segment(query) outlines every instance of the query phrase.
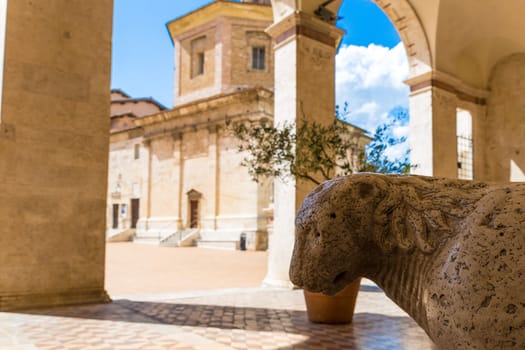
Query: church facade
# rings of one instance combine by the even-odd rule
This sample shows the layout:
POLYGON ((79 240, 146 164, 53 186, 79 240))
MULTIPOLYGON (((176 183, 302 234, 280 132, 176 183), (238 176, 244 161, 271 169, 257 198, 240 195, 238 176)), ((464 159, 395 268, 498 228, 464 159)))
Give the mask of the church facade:
MULTIPOLYGON (((240 164, 245 155, 237 151, 237 141, 225 128, 226 120, 250 120, 273 119, 273 89, 274 79, 272 38, 264 31, 272 22, 272 10, 268 3, 257 1, 239 3, 217 1, 168 23, 167 27, 174 45, 175 61, 174 108, 167 110, 148 99, 129 99, 138 103, 126 103, 125 93, 112 91, 112 125, 110 149, 107 221, 107 235, 110 240, 132 239, 137 242, 177 246, 194 245, 214 248, 239 249, 242 235, 246 249, 265 250, 268 244, 268 213, 272 200, 272 181, 255 183, 240 164), (150 113, 142 116, 147 101, 150 113)), ((362 146, 368 139, 362 130, 349 126, 354 131, 362 135, 362 146)))

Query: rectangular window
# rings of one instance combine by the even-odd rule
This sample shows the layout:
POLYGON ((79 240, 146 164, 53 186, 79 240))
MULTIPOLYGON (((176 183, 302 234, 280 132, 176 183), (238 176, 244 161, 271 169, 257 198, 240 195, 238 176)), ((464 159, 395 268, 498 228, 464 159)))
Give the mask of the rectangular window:
POLYGON ((252 69, 257 70, 265 70, 265 47, 252 47, 252 69))
POLYGON ((461 109, 457 109, 456 129, 457 133, 457 153, 458 179, 469 180, 473 180, 474 175, 473 168, 473 149, 472 126, 472 116, 469 111, 461 109))
POLYGON ((204 74, 205 66, 205 54, 206 50, 207 40, 205 36, 197 38, 191 41, 191 77, 194 78, 204 74))
POLYGON ((135 144, 134 147, 134 159, 136 160, 140 158, 140 146, 139 144, 135 144))
POLYGON ((204 73, 205 57, 204 52, 201 52, 197 54, 197 62, 196 75, 203 75, 204 73))

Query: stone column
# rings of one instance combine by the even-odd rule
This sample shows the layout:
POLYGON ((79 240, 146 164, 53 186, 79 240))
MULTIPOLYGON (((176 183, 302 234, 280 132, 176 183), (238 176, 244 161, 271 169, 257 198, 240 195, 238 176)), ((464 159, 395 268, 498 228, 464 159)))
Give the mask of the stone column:
POLYGON ((149 228, 149 220, 151 216, 151 180, 152 174, 151 159, 152 155, 151 148, 151 139, 143 139, 142 144, 147 155, 147 160, 142 164, 147 163, 141 168, 142 173, 142 177, 145 182, 141 191, 140 212, 140 217, 137 223, 137 227, 136 232, 138 236, 146 235, 149 228))
POLYGON ((207 231, 215 231, 217 228, 217 212, 220 186, 218 180, 219 172, 218 149, 218 125, 212 125, 208 127, 208 170, 207 195, 207 205, 204 215, 203 229, 207 231))
MULTIPOLYGON (((284 122, 300 122, 304 119, 330 123, 335 115, 335 56, 337 47, 343 32, 334 26, 302 12, 296 12, 274 24, 266 30, 275 40, 275 102, 274 123, 278 125, 284 122)), ((273 286, 292 287, 288 274, 294 239, 294 220, 297 211, 307 193, 316 186, 310 183, 290 181, 285 183, 276 180, 274 193, 275 203, 273 231, 269 238, 269 252, 268 273, 263 284, 273 286)))
POLYGON ((457 178, 457 145, 456 128, 457 98, 455 93, 441 87, 433 80, 419 82, 407 81, 411 88, 410 103, 410 162, 415 168, 412 173, 421 175, 453 178, 457 178))
POLYGON ((174 156, 175 164, 178 164, 178 177, 177 186, 178 184, 176 200, 177 210, 177 229, 180 230, 183 228, 182 209, 185 194, 183 193, 184 179, 183 177, 184 175, 183 142, 183 135, 181 131, 176 131, 172 135, 174 142, 174 156))
POLYGON ((0 310, 109 301, 104 289, 105 225, 107 197, 110 96, 112 1, 55 0, 51 2, 23 1, 8 1, 2 97, 2 118, 0 126, 0 298, 0 310))
POLYGON ((456 121, 458 108, 465 105, 477 107, 468 109, 473 112, 474 162, 474 175, 477 180, 482 178, 479 161, 481 152, 480 143, 483 136, 481 132, 483 117, 485 113, 485 107, 488 91, 475 88, 464 83, 460 80, 443 72, 433 71, 408 79, 405 83, 409 85, 411 90, 410 101, 410 142, 411 148, 410 163, 418 166, 411 172, 420 175, 453 178, 457 178, 458 173, 457 164, 457 126, 456 121))

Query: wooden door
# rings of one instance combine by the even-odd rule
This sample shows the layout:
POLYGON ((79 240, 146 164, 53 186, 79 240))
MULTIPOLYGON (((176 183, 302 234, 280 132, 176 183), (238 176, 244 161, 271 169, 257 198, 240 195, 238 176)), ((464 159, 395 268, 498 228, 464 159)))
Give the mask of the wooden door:
POLYGON ((135 199, 131 199, 131 216, 132 214, 131 221, 131 228, 136 228, 137 222, 139 218, 139 199, 137 198, 135 199))
POLYGON ((113 218, 112 227, 113 229, 117 229, 118 228, 119 214, 119 204, 113 204, 113 218))
POLYGON ((191 200, 190 203, 190 228, 198 228, 198 200, 191 200))

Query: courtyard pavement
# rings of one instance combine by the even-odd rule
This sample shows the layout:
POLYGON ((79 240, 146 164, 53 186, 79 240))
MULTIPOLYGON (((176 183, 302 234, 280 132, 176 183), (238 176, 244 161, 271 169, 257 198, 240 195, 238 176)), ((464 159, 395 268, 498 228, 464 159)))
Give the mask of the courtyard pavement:
POLYGON ((302 291, 258 287, 265 273, 266 253, 216 251, 178 248, 163 248, 128 245, 113 245, 108 248, 107 288, 114 301, 109 304, 80 306, 33 310, 0 314, 0 350, 57 349, 122 350, 207 349, 213 350, 234 349, 273 350, 296 349, 328 350, 343 349, 415 349, 436 349, 423 331, 401 310, 385 297, 381 290, 370 281, 364 280, 361 287, 353 323, 349 325, 334 326, 314 324, 307 321, 302 291), (150 268, 154 268, 156 264, 141 262, 142 258, 156 251, 159 260, 167 259, 176 262, 182 257, 192 257, 183 263, 200 266, 193 276, 205 276, 210 288, 203 288, 191 275, 175 274, 179 282, 167 281, 166 275, 161 281, 155 281, 156 274, 147 275, 150 268), (136 264, 142 266, 141 275, 137 271, 127 277, 111 274, 136 264), (243 282, 232 275, 244 273, 250 275, 243 282), (251 263, 254 271, 246 273, 244 263, 251 263), (158 289, 148 289, 144 284, 155 283, 158 289), (230 265, 231 271, 216 271, 230 265), (221 286, 213 289, 216 282, 221 286), (135 284, 126 281, 129 277, 135 284))

